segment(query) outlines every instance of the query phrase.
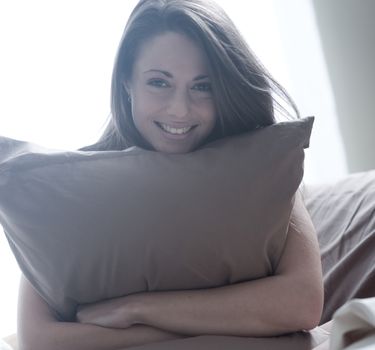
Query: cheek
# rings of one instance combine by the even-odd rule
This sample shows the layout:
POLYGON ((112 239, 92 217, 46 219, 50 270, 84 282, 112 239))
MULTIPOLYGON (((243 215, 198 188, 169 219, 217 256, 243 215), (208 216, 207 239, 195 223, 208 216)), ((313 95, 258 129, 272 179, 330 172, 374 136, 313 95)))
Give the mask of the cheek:
POLYGON ((217 113, 214 102, 211 100, 206 102, 204 106, 202 106, 202 114, 200 115, 204 116, 204 118, 207 124, 212 127, 215 125, 217 117, 217 113))
POLYGON ((149 103, 140 103, 142 102, 137 103, 137 101, 133 101, 132 106, 132 115, 135 125, 142 125, 145 121, 149 119, 152 114, 152 109, 149 103))
POLYGON ((154 96, 148 95, 141 98, 135 98, 132 104, 132 113, 134 122, 138 121, 139 122, 150 120, 156 117, 160 111, 163 107, 160 99, 154 96))

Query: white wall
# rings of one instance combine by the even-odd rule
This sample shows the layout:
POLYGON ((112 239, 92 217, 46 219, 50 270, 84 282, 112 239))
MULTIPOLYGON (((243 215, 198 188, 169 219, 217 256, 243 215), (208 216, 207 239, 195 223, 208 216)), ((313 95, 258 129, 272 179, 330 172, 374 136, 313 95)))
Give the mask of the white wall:
POLYGON ((356 172, 375 168, 375 90, 374 86, 375 78, 375 0, 314 0, 313 2, 320 31, 329 75, 333 88, 340 128, 343 136, 349 171, 356 172))
POLYGON ((0 41, 1 45, 0 68, 0 134, 10 137, 28 140, 53 148, 74 149, 95 141, 109 112, 109 94, 111 69, 117 45, 130 10, 137 1, 133 0, 122 1, 118 0, 105 1, 71 0, 58 1, 38 0, 13 0, 0 2, 0 41))

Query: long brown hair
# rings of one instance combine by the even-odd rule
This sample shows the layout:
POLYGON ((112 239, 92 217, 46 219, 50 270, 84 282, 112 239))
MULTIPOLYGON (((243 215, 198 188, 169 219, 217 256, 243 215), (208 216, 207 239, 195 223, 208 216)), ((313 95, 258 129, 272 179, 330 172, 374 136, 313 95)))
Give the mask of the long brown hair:
POLYGON ((96 144, 83 148, 85 150, 117 150, 126 148, 134 145, 146 148, 151 148, 137 130, 133 121, 130 102, 123 83, 130 79, 135 61, 141 46, 148 40, 168 31, 176 32, 186 35, 196 42, 205 52, 208 58, 214 101, 218 112, 216 126, 207 141, 256 129, 275 123, 275 109, 283 115, 291 117, 289 109, 282 106, 286 104, 293 109, 296 116, 299 117, 299 113, 293 101, 284 89, 270 75, 250 49, 232 21, 218 4, 210 0, 140 0, 130 15, 120 42, 112 74, 111 95, 111 114, 106 128, 101 138, 96 144))

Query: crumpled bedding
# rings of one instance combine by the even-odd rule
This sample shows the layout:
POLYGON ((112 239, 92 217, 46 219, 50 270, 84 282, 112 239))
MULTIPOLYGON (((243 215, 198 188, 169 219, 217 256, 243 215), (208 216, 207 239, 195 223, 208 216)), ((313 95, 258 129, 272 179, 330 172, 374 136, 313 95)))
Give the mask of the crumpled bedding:
POLYGON ((334 315, 332 330, 332 335, 330 343, 331 350, 339 350, 343 349, 348 350, 371 350, 375 349, 375 297, 371 298, 361 299, 353 299, 340 308, 334 315))
POLYGON ((350 175, 335 183, 315 186, 305 186, 304 190, 306 206, 310 214, 317 232, 320 246, 325 290, 325 302, 323 314, 321 320, 321 324, 331 320, 335 311, 349 300, 355 298, 369 298, 375 296, 375 170, 350 175))

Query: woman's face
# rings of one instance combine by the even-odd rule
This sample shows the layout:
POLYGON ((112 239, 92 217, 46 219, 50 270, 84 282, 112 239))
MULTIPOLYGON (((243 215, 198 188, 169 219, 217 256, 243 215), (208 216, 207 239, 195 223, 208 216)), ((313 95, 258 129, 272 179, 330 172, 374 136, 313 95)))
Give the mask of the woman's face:
POLYGON ((166 32, 151 39, 141 46, 140 51, 134 65, 131 80, 124 83, 125 87, 131 97, 132 115, 136 127, 145 140, 149 142, 156 151, 171 153, 185 153, 191 151, 200 145, 208 136, 214 127, 216 116, 215 106, 213 100, 210 80, 208 74, 208 64, 204 51, 197 46, 193 41, 184 35, 172 32, 166 32))

